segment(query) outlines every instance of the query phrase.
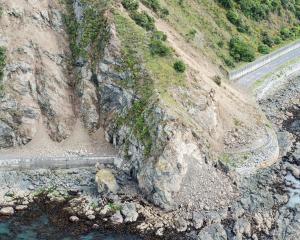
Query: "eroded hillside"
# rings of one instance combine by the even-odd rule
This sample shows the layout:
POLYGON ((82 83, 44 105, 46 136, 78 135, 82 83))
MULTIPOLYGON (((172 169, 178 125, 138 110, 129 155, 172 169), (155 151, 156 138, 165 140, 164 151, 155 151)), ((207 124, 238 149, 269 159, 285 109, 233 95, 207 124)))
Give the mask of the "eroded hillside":
POLYGON ((6 55, 1 106, 1 147, 10 147, 25 144, 34 139, 41 123, 53 141, 61 141, 68 138, 76 129, 75 124, 79 118, 86 130, 91 134, 103 128, 107 140, 114 145, 125 160, 122 168, 137 180, 140 188, 155 204, 168 209, 179 204, 185 204, 191 208, 217 208, 228 204, 237 195, 231 180, 223 170, 219 170, 218 166, 224 169, 239 169, 243 171, 252 171, 264 161, 266 166, 274 161, 278 152, 276 143, 270 146, 264 142, 274 138, 272 130, 267 127, 267 122, 256 106, 253 100, 245 96, 220 79, 223 74, 209 56, 188 41, 172 22, 175 14, 170 11, 169 16, 162 16, 146 4, 140 3, 132 7, 132 1, 77 0, 57 1, 1 1, 2 10, 1 23, 1 43, 6 55))

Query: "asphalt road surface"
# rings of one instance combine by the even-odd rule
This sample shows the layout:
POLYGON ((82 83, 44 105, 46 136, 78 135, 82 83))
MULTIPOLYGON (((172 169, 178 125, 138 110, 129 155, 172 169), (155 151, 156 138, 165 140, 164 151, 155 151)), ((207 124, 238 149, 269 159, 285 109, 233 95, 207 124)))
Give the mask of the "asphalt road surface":
POLYGON ((281 56, 275 60, 269 63, 254 71, 247 74, 236 80, 235 81, 236 85, 238 86, 246 89, 251 88, 256 81, 271 73, 276 71, 279 68, 288 62, 295 59, 300 56, 300 48, 298 48, 281 56))

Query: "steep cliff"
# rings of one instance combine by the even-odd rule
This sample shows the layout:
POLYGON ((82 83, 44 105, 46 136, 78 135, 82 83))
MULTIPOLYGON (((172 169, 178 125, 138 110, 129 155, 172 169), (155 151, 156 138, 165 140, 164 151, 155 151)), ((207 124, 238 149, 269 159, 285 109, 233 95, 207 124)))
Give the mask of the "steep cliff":
MULTIPOLYGON (((104 127, 106 139, 117 148, 124 159, 122 168, 136 179, 142 192, 157 205, 169 209, 180 204, 201 208, 205 206, 218 207, 228 204, 236 195, 232 182, 226 173, 218 168, 233 169, 244 167, 256 169, 255 148, 262 149, 265 144, 260 144, 261 140, 269 137, 266 128, 266 121, 251 99, 238 92, 222 79, 223 73, 211 60, 183 38, 168 21, 145 5, 133 7, 129 3, 134 1, 76 0, 67 0, 62 2, 46 0, 40 1, 1 1, 2 11, 1 21, 0 46, 6 49, 6 64, 4 73, 1 106, 0 143, 2 148, 25 144, 35 137, 41 118, 53 141, 62 141, 72 133, 77 119, 81 119, 86 129, 92 133, 104 127)), ((269 157, 262 154, 262 162, 269 157)))

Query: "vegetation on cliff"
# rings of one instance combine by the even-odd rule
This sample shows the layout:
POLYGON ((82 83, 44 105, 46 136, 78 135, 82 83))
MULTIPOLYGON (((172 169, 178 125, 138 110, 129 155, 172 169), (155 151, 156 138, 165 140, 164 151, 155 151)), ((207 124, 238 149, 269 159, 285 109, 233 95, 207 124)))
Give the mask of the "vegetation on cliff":
POLYGON ((3 83, 4 69, 6 65, 6 49, 4 47, 0 47, 0 94, 2 93, 3 87, 3 83))
POLYGON ((169 14, 167 17, 169 23, 192 45, 201 52, 205 54, 216 63, 222 65, 227 68, 232 68, 244 62, 252 61, 255 57, 268 52, 300 37, 299 19, 300 7, 299 1, 271 0, 272 1, 250 0, 180 0, 176 1, 170 0, 160 0, 160 5, 167 7, 169 14), (231 43, 233 39, 240 39, 240 43, 247 46, 244 50, 251 53, 249 57, 236 56, 239 51, 239 45, 236 49, 231 43))

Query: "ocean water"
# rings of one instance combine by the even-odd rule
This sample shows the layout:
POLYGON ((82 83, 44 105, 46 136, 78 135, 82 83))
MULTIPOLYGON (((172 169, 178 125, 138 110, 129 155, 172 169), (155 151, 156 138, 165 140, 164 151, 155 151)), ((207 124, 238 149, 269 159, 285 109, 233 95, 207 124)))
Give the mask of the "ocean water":
POLYGON ((143 240, 140 237, 128 234, 123 234, 119 233, 100 230, 96 230, 88 233, 74 234, 68 227, 64 229, 58 227, 51 223, 49 218, 47 214, 38 210, 33 213, 23 215, 15 216, 11 218, 5 219, 0 220, 0 240, 126 240, 143 240))

